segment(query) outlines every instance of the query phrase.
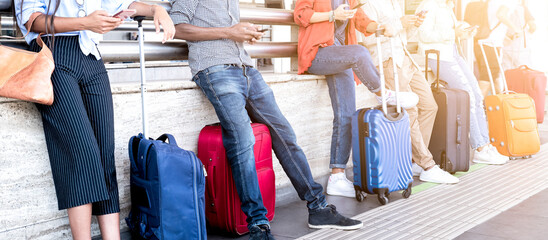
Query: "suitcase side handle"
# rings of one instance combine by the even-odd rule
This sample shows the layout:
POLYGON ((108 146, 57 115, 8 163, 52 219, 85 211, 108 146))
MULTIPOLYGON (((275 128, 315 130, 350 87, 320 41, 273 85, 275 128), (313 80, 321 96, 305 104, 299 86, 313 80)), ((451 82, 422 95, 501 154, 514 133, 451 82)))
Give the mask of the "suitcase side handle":
POLYGON ((457 144, 461 144, 462 130, 462 125, 461 116, 459 115, 457 115, 456 124, 457 122, 457 137, 456 142, 457 144))

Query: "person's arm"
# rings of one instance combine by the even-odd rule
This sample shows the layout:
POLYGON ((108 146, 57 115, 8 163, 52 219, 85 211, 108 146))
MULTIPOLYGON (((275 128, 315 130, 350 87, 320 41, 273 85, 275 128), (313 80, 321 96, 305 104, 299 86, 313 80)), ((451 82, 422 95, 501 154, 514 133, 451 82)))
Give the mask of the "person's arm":
POLYGON ((510 10, 507 5, 501 5, 497 11, 496 14, 498 20, 503 24, 509 27, 513 32, 520 33, 521 31, 522 30, 518 27, 510 20, 509 15, 509 10, 510 10))
MULTIPOLYGON (((46 20, 48 24, 48 33, 55 31, 55 33, 60 33, 87 30, 102 34, 108 32, 117 27, 122 23, 122 20, 118 18, 110 17, 106 11, 102 10, 98 10, 85 17, 78 18, 76 17, 61 17, 55 16, 53 19, 53 29, 51 25, 51 17, 43 13, 36 13, 40 15, 35 20, 30 31, 40 33, 46 33, 46 20)), ((27 30, 31 23, 30 21, 25 24, 27 30)))
POLYGON ((530 33, 534 33, 535 32, 537 27, 536 26, 535 18, 532 15, 529 9, 525 3, 523 3, 525 21, 526 21, 527 26, 529 26, 529 31, 530 33))
MULTIPOLYGON (((448 41, 454 41, 455 37, 455 30, 450 26, 441 26, 436 23, 435 15, 439 15, 439 11, 442 10, 431 4, 427 4, 418 7, 416 11, 419 12, 423 10, 427 10, 430 14, 425 15, 424 21, 418 29, 419 38, 421 42, 426 43, 438 43, 448 41)), ((452 16, 443 16, 449 18, 452 16)))
POLYGON ((196 26, 186 23, 180 23, 175 26, 176 30, 175 38, 180 39, 191 41, 202 41, 224 39, 229 39, 233 40, 237 42, 243 42, 247 41, 254 42, 262 37, 263 33, 256 31, 259 30, 259 26, 249 23, 239 23, 230 27, 211 28, 201 27, 196 26))
POLYGON ((376 32, 376 31, 379 27, 378 23, 370 19, 368 15, 360 8, 356 13, 356 18, 355 25, 357 30, 363 33, 366 37, 376 32))
POLYGON ((191 41, 203 41, 225 39, 230 39, 239 42, 243 42, 247 41, 254 42, 262 37, 263 33, 257 31, 260 27, 249 23, 241 23, 228 27, 199 27, 191 24, 198 6, 199 0, 176 0, 171 1, 172 7, 170 11, 170 15, 173 21, 176 25, 175 26, 176 31, 175 38, 191 41))
POLYGON ((316 23, 322 22, 329 21, 332 15, 333 20, 346 20, 354 17, 357 10, 345 10, 345 8, 350 6, 347 4, 342 4, 338 6, 335 10, 327 12, 316 12, 313 10, 314 0, 301 0, 297 1, 294 13, 294 20, 298 25, 302 27, 306 27, 311 24, 316 23))
POLYGON ((134 9, 138 12, 133 16, 142 16, 153 17, 156 30, 156 34, 160 32, 160 26, 162 26, 164 34, 162 42, 173 39, 175 32, 175 28, 171 19, 169 15, 166 10, 162 7, 158 5, 153 5, 140 2, 134 2, 129 5, 128 9, 134 9))

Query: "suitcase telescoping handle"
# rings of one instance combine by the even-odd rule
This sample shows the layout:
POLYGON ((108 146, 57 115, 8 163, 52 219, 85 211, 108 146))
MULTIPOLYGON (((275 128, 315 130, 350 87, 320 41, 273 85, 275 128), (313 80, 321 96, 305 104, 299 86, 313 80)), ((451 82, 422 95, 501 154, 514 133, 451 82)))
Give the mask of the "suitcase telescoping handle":
MULTIPOLYGON (((381 41, 381 37, 384 35, 385 29, 376 29, 376 39, 377 51, 379 67, 379 71, 381 84, 381 88, 382 108, 385 115, 388 115, 387 104, 385 96, 385 78, 383 66, 382 46, 381 41)), ((393 67, 393 73, 395 85, 396 101, 396 105, 397 113, 401 113, 400 101, 399 96, 399 79, 396 62, 392 59, 393 67)), ((390 36, 389 40, 391 52, 394 52, 394 38, 390 36)))
POLYGON ((137 16, 133 19, 138 22, 139 40, 140 67, 141 75, 141 88, 142 110, 142 116, 143 138, 147 140, 148 132, 147 122, 146 99, 146 94, 147 90, 146 85, 145 64, 144 45, 144 36, 142 22, 145 18, 144 16, 137 16))
MULTIPOLYGON (((479 40, 478 42, 487 70, 492 89, 493 96, 494 94, 495 96, 496 92, 494 81, 494 77, 492 74, 487 57, 484 46, 487 45, 491 45, 491 42, 490 42, 486 40, 479 40)), ((492 45, 492 47, 496 57, 496 61, 498 66, 500 70, 500 74, 502 79, 504 90, 503 88, 503 93, 507 93, 508 94, 509 92, 504 72, 501 62, 502 55, 502 51, 499 56, 499 53, 496 46, 492 45)))
POLYGON ((425 51, 425 77, 428 81, 428 69, 429 63, 428 58, 430 54, 435 54, 436 56, 437 61, 436 64, 437 65, 436 72, 436 81, 435 79, 436 85, 436 90, 438 90, 439 92, 440 86, 440 75, 439 77, 440 69, 440 52, 439 50, 431 49, 425 51))

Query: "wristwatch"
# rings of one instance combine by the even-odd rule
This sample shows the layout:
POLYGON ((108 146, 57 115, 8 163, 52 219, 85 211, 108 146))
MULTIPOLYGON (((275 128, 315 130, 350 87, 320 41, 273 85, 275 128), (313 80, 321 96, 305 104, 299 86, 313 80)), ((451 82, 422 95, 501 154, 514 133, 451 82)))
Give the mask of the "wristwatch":
POLYGON ((334 17, 334 12, 332 9, 329 13, 329 22, 333 22, 335 20, 334 17))

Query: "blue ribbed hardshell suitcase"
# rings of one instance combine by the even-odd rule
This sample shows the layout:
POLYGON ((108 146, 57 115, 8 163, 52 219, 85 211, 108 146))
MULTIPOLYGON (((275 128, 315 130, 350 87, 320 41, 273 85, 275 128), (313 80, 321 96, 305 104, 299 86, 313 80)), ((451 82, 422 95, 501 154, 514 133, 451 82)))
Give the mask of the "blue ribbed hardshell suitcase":
MULTIPOLYGON (((378 200, 383 205, 388 203, 388 196, 390 192, 404 190, 402 196, 407 199, 410 195, 413 180, 412 169, 412 160, 410 126, 409 117, 406 111, 400 107, 398 75, 398 71, 393 72, 395 86, 396 106, 389 107, 385 97, 385 81, 383 64, 380 64, 379 72, 382 100, 382 105, 376 108, 360 109, 355 112, 352 119, 352 142, 354 182, 357 201, 364 201, 364 191, 371 194, 378 194, 378 200)), ((384 33, 384 29, 377 29, 376 34, 378 62, 383 63, 381 39, 384 33)), ((394 38, 388 40, 393 53, 394 51, 394 38)), ((398 69, 396 63, 392 61, 394 71, 398 69)))
POLYGON ((382 110, 378 109, 360 109, 354 115, 352 121, 352 128, 353 136, 352 138, 354 183, 356 191, 356 199, 361 202, 363 198, 362 191, 372 194, 378 194, 378 198, 381 204, 385 205, 388 201, 387 194, 394 191, 404 190, 403 195, 406 198, 410 196, 413 179, 411 167, 412 163, 411 154, 411 146, 409 117, 404 109, 399 114, 395 112, 395 106, 388 109, 390 119, 386 117, 382 110))

